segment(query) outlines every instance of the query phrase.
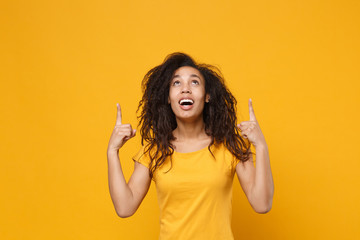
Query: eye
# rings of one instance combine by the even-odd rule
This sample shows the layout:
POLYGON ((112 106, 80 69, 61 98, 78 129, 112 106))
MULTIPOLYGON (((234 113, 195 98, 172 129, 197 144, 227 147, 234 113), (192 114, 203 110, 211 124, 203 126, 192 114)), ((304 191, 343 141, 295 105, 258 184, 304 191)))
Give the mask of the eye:
POLYGON ((192 83, 196 85, 200 84, 199 83, 199 81, 197 80, 193 80, 192 83))
POLYGON ((177 80, 173 82, 173 86, 176 86, 180 84, 180 81, 177 80))

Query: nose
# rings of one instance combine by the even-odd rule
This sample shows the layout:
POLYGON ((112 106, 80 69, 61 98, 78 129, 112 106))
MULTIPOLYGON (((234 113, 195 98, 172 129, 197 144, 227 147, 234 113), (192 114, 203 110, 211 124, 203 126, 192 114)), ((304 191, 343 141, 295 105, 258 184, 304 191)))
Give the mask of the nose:
POLYGON ((181 93, 190 93, 191 94, 192 93, 189 86, 186 84, 184 84, 182 88, 181 93))
POLYGON ((184 89, 180 92, 183 93, 190 93, 191 95, 191 90, 187 89, 186 90, 184 89))

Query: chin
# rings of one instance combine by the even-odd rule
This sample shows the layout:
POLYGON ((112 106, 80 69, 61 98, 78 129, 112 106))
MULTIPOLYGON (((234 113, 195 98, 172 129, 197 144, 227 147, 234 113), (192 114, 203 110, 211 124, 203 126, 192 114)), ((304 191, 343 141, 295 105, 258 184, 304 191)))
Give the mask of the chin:
POLYGON ((200 118, 202 119, 202 118, 201 114, 198 115, 190 113, 189 114, 185 113, 186 114, 175 114, 176 119, 184 122, 191 122, 195 121, 200 118))

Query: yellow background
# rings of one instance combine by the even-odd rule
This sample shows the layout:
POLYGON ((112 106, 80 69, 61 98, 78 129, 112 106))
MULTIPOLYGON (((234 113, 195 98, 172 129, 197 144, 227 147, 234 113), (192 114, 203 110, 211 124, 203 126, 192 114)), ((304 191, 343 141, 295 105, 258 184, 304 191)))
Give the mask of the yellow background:
MULTIPOLYGON (((123 122, 137 126, 136 109, 141 96, 140 83, 146 72, 163 61, 167 54, 177 51, 188 53, 198 61, 218 66, 222 71, 229 87, 237 99, 239 121, 248 120, 248 98, 252 98, 255 112, 268 144, 275 189, 272 211, 264 215, 255 213, 248 202, 236 178, 234 178, 233 219, 233 231, 236 239, 360 239, 360 203, 359 110, 360 2, 356 0, 290 1, 204 1, 9 1, 0 2, 0 75, 1 83, 0 106, 1 115, 0 170, 1 191, 0 204, 0 239, 157 239, 159 231, 159 214, 154 183, 135 216, 125 219, 117 218, 108 190, 106 149, 116 119, 116 103, 120 102, 123 112, 123 122)), ((121 161, 127 180, 133 169, 132 156, 138 151, 140 138, 138 133, 136 138, 128 142, 120 151, 121 161)))

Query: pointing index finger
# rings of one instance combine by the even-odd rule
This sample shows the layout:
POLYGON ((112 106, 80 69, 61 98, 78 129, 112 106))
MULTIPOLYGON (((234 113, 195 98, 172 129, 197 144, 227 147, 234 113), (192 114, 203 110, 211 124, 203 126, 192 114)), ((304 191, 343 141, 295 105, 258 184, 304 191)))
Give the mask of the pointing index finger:
POLYGON ((252 101, 250 97, 249 102, 249 109, 250 121, 256 121, 256 119, 252 104, 252 101))
POLYGON ((117 102, 117 112, 116 125, 121 125, 122 123, 122 119, 121 108, 119 104, 117 102))

